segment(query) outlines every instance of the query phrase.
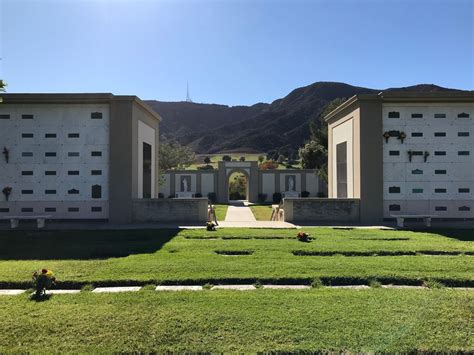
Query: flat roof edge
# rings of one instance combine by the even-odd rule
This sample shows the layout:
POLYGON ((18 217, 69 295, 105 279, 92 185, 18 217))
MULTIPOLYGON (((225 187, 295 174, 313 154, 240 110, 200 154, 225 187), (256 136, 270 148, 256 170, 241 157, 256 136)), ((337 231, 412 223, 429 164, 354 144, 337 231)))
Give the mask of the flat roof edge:
POLYGON ((329 113, 323 118, 326 122, 338 115, 341 112, 352 105, 353 105, 359 101, 374 100, 380 99, 378 95, 376 94, 358 94, 360 95, 355 95, 351 97, 333 110, 329 113))
POLYGON ((411 92, 389 91, 383 91, 377 94, 368 94, 354 95, 333 110, 324 117, 324 121, 326 122, 335 117, 344 110, 354 104, 360 101, 377 100, 381 101, 381 103, 390 102, 425 102, 429 103, 434 102, 474 102, 474 91, 461 91, 429 92, 411 92))
POLYGON ((43 104, 50 103, 109 103, 115 100, 120 100, 133 101, 143 108, 146 112, 150 114, 161 122, 162 120, 161 116, 157 113, 148 105, 138 97, 134 95, 115 95, 111 93, 0 93, 0 96, 3 100, 2 104, 14 104, 41 103, 43 104))

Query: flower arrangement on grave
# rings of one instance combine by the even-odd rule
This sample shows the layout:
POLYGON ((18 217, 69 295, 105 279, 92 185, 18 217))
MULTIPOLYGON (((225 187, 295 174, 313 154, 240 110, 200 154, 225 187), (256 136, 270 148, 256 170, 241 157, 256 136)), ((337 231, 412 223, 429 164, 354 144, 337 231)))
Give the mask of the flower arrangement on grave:
POLYGON ((206 230, 209 231, 216 231, 215 224, 213 222, 209 221, 206 224, 206 230))
POLYGON ((9 197, 12 191, 12 187, 7 186, 3 188, 2 192, 4 195, 7 202, 9 199, 9 197))
POLYGON ((46 269, 42 269, 34 272, 32 276, 34 284, 35 290, 35 297, 41 297, 45 295, 46 291, 55 285, 56 278, 54 277, 54 273, 50 270, 46 269))
POLYGON ((9 151, 5 146, 3 149, 3 154, 5 158, 6 163, 8 164, 9 162, 9 151))
POLYGON ((310 235, 308 233, 301 231, 297 233, 297 240, 303 242, 309 242, 310 239, 310 235))

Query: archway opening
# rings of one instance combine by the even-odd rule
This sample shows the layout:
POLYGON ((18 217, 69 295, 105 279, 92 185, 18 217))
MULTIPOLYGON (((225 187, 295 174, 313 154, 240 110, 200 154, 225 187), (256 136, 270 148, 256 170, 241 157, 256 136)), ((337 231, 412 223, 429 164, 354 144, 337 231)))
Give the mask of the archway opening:
POLYGON ((244 173, 239 171, 235 171, 229 175, 228 180, 228 196, 229 201, 238 200, 249 200, 249 194, 248 177, 244 173))

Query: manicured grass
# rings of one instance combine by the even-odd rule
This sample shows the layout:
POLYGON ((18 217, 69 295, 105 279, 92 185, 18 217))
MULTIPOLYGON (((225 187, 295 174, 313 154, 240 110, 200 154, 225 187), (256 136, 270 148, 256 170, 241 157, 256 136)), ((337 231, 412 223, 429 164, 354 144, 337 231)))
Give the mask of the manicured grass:
POLYGON ((387 282, 416 283, 433 278, 448 284, 473 285, 474 257, 469 255, 447 256, 410 255, 406 256, 344 256, 338 253, 368 253, 381 254, 402 252, 443 251, 473 253, 473 231, 450 230, 435 232, 390 231, 362 229, 358 230, 342 230, 327 228, 306 229, 314 239, 311 243, 297 242, 295 230, 237 229, 220 229, 214 233, 201 230, 89 231, 77 232, 38 232, 0 231, 0 286, 20 286, 29 282, 31 273, 40 268, 51 268, 60 281, 73 285, 90 283, 105 284, 164 283, 253 282, 257 280, 269 280, 275 282, 311 282, 312 278, 321 277, 325 283, 337 283, 366 282, 372 278, 387 282), (252 255, 230 256, 217 255, 216 251, 236 251, 240 250, 252 251, 252 255), (336 255, 297 256, 292 251, 317 252, 329 252, 336 255))
POLYGON ((216 215, 218 222, 223 221, 224 221, 227 213, 228 205, 215 205, 216 209, 216 215))
POLYGON ((252 211, 252 212, 257 220, 269 221, 271 217, 272 213, 272 206, 270 205, 251 205, 250 207, 252 211))
POLYGON ((275 351, 392 352, 433 351, 441 352, 474 351, 471 322, 473 299, 471 291, 442 289, 436 290, 399 290, 373 289, 357 291, 347 290, 315 289, 306 291, 260 290, 253 291, 209 291, 180 293, 147 291, 125 294, 96 294, 85 292, 75 295, 57 295, 44 302, 30 301, 27 296, 1 297, 0 306, 0 352, 75 353, 179 351, 184 352, 265 352, 275 351))

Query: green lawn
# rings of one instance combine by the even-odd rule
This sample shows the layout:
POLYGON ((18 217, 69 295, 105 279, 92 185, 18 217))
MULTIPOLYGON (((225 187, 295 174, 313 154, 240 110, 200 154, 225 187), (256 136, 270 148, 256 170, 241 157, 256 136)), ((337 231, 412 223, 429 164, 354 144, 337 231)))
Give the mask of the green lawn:
POLYGON ((250 207, 252 211, 252 212, 257 220, 269 221, 271 217, 272 213, 272 206, 270 205, 251 205, 250 207))
POLYGON ((436 290, 390 290, 386 289, 350 290, 315 289, 304 291, 260 290, 253 291, 159 292, 149 290, 125 294, 94 294, 86 291, 76 295, 57 295, 44 302, 30 301, 26 295, 1 298, 0 306, 0 352, 77 353, 178 351, 183 352, 234 352, 305 351, 364 352, 463 351, 474 351, 472 332, 473 295, 470 291, 444 289, 436 290))
MULTIPOLYGON (((206 154, 198 155, 196 163, 190 165, 184 168, 187 170, 196 170, 200 166, 206 165, 203 161, 204 157, 208 156, 211 160, 210 166, 211 164, 216 170, 218 167, 218 162, 222 160, 222 156, 227 155, 231 156, 232 160, 236 161, 240 161, 240 159, 243 155, 245 157, 245 161, 258 161, 258 157, 261 156, 267 157, 265 153, 256 154, 252 153, 220 153, 218 154, 206 154)), ((289 162, 285 161, 281 164, 279 164, 278 170, 285 170, 288 163, 289 162)), ((299 160, 297 164, 293 165, 295 169, 301 168, 301 163, 300 165, 299 160)))
MULTIPOLYGON (((338 351, 363 352, 474 351, 472 316, 474 309, 474 292, 459 289, 437 288, 418 290, 373 288, 364 290, 317 288, 302 291, 282 290, 171 292, 155 292, 151 286, 137 293, 99 294, 88 292, 72 295, 55 295, 42 302, 30 300, 28 294, 17 296, 0 296, 0 353, 8 352, 59 353, 184 351, 195 352, 280 352, 338 351)), ((82 231, 73 232, 22 231, 0 231, 0 287, 27 287, 33 270, 51 268, 60 281, 58 287, 78 287, 90 283, 98 285, 181 283, 197 284, 227 282, 309 283, 318 276, 326 284, 368 282, 376 278, 383 282, 416 283, 432 279, 448 284, 474 286, 473 230, 449 230, 426 232, 316 228, 306 230, 314 238, 309 244, 295 241, 296 230, 222 229, 212 233, 202 230, 82 231), (252 255, 227 256, 215 252, 233 253, 246 250, 252 255), (454 255, 435 255, 442 252, 454 255)))
POLYGON ((216 215, 218 222, 223 221, 225 220, 226 214, 227 213, 228 205, 218 204, 215 205, 216 209, 216 215))
POLYGON ((370 279, 408 283, 434 278, 446 283, 473 284, 474 273, 472 231, 443 231, 432 233, 404 231, 360 230, 343 230, 327 228, 307 229, 314 239, 311 243, 298 242, 295 238, 296 230, 234 229, 221 229, 216 232, 197 230, 92 231, 82 232, 38 232, 0 231, 0 285, 20 286, 29 282, 32 271, 41 268, 52 268, 60 281, 81 285, 88 283, 112 284, 123 283, 158 283, 252 282, 260 279, 275 282, 310 282, 312 278, 321 277, 326 283, 345 282, 366 282, 370 279), (459 252, 465 254, 433 256, 424 255, 346 256, 339 254, 364 253, 394 254, 424 251, 445 252, 459 252), (251 250, 252 255, 230 257, 217 254, 216 251, 234 251, 251 250), (327 253, 336 255, 320 256, 294 256, 295 251, 299 253, 327 253))

